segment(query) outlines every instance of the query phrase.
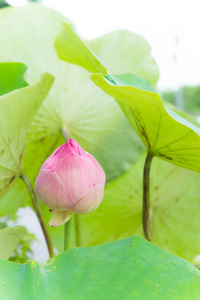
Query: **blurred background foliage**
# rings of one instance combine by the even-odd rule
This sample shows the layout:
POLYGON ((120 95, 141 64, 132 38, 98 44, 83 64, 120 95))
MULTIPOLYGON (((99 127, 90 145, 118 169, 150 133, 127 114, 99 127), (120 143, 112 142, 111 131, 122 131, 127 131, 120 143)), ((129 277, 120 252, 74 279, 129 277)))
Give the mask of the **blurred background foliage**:
POLYGON ((4 0, 0 0, 0 8, 2 8, 10 5, 4 0))
MULTIPOLYGON (((21 239, 16 248, 9 259, 9 261, 20 263, 25 263, 29 260, 33 258, 33 252, 31 248, 32 244, 32 242, 36 240, 36 239, 35 235, 27 231, 27 232, 23 238, 21 239)), ((0 218, 0 230, 2 230, 6 228, 13 227, 15 226, 18 219, 18 216, 15 214, 7 216, 5 216, 0 218)))
MULTIPOLYGON (((183 98, 183 105, 184 111, 192 114, 196 116, 199 116, 200 114, 200 86, 183 86, 181 89, 182 89, 181 94, 183 98)), ((163 100, 171 103, 175 105, 176 105, 177 94, 180 94, 180 88, 179 90, 175 91, 164 91, 163 94, 163 100)))
MULTIPOLYGON (((12 6, 5 0, 0 0, 0 8, 7 7, 8 6, 12 6)), ((42 2, 39 0, 27 0, 27 2, 42 2)))

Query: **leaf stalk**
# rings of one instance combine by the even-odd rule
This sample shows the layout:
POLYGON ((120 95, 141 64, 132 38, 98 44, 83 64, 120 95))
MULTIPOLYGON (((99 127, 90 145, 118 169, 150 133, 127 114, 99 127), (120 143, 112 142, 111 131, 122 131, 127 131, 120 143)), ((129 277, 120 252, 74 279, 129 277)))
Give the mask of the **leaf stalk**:
POLYGON ((70 235, 71 231, 72 217, 69 221, 64 224, 64 251, 68 250, 70 247, 70 235))
POLYGON ((150 168, 153 157, 153 155, 148 153, 146 158, 144 166, 143 179, 143 213, 142 217, 143 229, 145 238, 149 241, 151 241, 150 238, 149 216, 150 202, 150 168))
POLYGON ((81 216, 76 214, 74 216, 75 220, 75 224, 76 240, 76 247, 80 247, 81 245, 81 216))
POLYGON ((36 194, 32 185, 30 181, 27 176, 23 173, 20 176, 20 177, 24 182, 29 192, 33 206, 34 209, 40 224, 42 230, 46 241, 47 247, 49 252, 50 258, 54 257, 53 245, 51 239, 49 232, 47 228, 44 220, 38 203, 36 194))

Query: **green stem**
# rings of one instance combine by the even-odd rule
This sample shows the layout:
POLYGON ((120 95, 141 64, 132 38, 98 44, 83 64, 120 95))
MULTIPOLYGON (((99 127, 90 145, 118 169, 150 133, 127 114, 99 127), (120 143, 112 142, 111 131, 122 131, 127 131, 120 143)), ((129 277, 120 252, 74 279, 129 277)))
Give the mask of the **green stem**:
MULTIPOLYGON (((68 250, 70 246, 70 235, 71 229, 72 217, 68 222, 64 224, 64 251, 68 250)), ((61 129, 65 142, 69 141, 70 137, 68 129, 65 126, 61 129)))
POLYGON ((75 220, 75 224, 76 240, 76 246, 79 247, 81 246, 81 216, 76 214, 74 216, 75 220))
MULTIPOLYGON (((80 247, 81 243, 81 220, 79 215, 75 214, 74 215, 76 239, 76 246, 79 247, 80 247)), ((69 243, 71 227, 71 218, 66 224, 65 222, 64 236, 64 250, 70 249, 69 248, 69 243)), ((65 142, 69 141, 70 137, 70 135, 68 130, 65 126, 62 128, 62 132, 65 142)))
POLYGON ((143 224, 143 229, 145 238, 149 241, 150 241, 150 234, 149 221, 149 217, 150 199, 150 168, 151 162, 153 158, 153 155, 149 154, 148 154, 145 162, 143 176, 143 220, 142 218, 143 224))
POLYGON ((46 241, 50 257, 50 258, 54 257, 53 245, 51 239, 50 235, 47 228, 44 220, 38 203, 36 194, 30 181, 26 176, 26 175, 22 173, 20 176, 21 178, 24 182, 28 190, 32 201, 33 207, 34 209, 40 224, 46 241))
POLYGON ((68 250, 70 246, 70 235, 71 231, 72 217, 68 222, 64 224, 64 251, 68 250))
POLYGON ((63 127, 61 131, 62 131, 62 134, 66 143, 68 141, 70 140, 70 135, 68 129, 65 127, 63 127))

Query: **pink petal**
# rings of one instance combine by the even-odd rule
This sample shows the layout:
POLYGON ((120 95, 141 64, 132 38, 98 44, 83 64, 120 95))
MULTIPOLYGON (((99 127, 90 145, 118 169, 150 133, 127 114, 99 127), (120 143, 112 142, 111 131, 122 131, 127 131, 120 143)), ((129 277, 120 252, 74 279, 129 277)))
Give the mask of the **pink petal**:
POLYGON ((93 212, 100 204, 103 198, 104 191, 104 187, 100 185, 93 184, 86 194, 77 202, 70 208, 70 211, 79 214, 87 214, 93 212))
POLYGON ((71 196, 69 192, 54 170, 41 170, 36 180, 36 191, 38 196, 45 205, 53 209, 60 210, 67 210, 72 204, 73 206, 73 201, 71 196))
POLYGON ((93 183, 92 180, 91 171, 92 165, 90 160, 88 158, 87 160, 81 157, 71 153, 71 154, 66 157, 58 162, 54 167, 56 172, 61 180, 67 188, 72 198, 73 204, 81 198, 89 189, 93 183))
POLYGON ((51 168, 49 166, 51 165, 51 161, 55 153, 62 145, 56 149, 45 161, 42 165, 41 168, 42 169, 46 169, 51 168))
POLYGON ((41 168, 42 169, 51 169, 54 167, 52 167, 53 165, 64 157, 70 154, 71 154, 72 151, 70 146, 66 143, 65 145, 62 145, 57 148, 53 153, 43 164, 41 168))
POLYGON ((47 159, 43 164, 41 168, 42 169, 52 169, 52 167, 55 163, 72 153, 77 154, 75 155, 81 156, 85 158, 87 157, 87 152, 84 151, 78 143, 74 140, 71 139, 63 145, 60 145, 47 159))
POLYGON ((106 176, 105 178, 105 173, 103 169, 96 159, 89 153, 87 153, 88 158, 90 159, 93 165, 92 171, 93 181, 94 183, 99 184, 104 186, 105 184, 106 176))
POLYGON ((68 142, 71 148, 72 153, 76 154, 85 158, 87 158, 87 152, 82 149, 82 148, 75 140, 71 139, 70 138, 69 142, 68 142))

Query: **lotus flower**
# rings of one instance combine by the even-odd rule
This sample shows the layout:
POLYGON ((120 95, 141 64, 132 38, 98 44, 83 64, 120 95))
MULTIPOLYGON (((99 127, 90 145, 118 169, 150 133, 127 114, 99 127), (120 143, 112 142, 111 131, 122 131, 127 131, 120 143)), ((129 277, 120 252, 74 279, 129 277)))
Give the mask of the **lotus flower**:
POLYGON ((53 214, 49 224, 53 227, 66 223, 71 217, 72 213, 79 214, 87 214, 93 212, 100 204, 103 198, 105 182, 105 173, 101 166, 91 154, 83 150, 75 140, 71 139, 63 145, 59 146, 47 159, 42 165, 38 176, 36 180, 36 191, 38 196, 45 205, 48 206, 53 214))

